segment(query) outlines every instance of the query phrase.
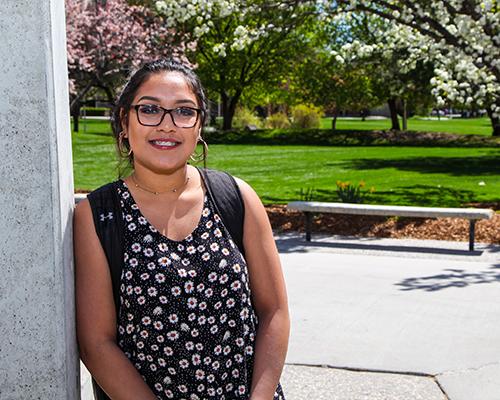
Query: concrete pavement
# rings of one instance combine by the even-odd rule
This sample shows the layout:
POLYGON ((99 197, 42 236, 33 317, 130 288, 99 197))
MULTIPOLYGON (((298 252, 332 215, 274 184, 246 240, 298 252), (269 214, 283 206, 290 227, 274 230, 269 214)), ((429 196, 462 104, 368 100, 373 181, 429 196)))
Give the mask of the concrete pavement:
MULTIPOLYGON (((478 251, 469 254, 466 243, 368 239, 321 238, 309 245, 295 236, 282 236, 277 239, 288 288, 293 325, 287 363, 325 366, 373 371, 404 373, 410 377, 424 374, 439 390, 433 397, 426 395, 425 399, 440 399, 446 394, 450 400, 500 400, 500 394, 500 263, 500 247, 478 245, 478 251)), ((386 396, 380 398, 417 399, 419 395, 409 396, 402 393, 395 397, 386 396)), ((378 398, 380 391, 374 386, 369 398, 378 398)), ((366 398, 347 395, 341 399, 366 398)))
POLYGON ((287 364, 282 375, 282 382, 287 400, 303 400, 307 399, 322 400, 446 400, 445 396, 433 378, 409 375, 353 371, 321 367, 299 366, 287 364))
MULTIPOLYGON (((500 247, 479 245, 474 253, 467 252, 467 243, 377 239, 360 239, 316 236, 313 243, 306 243, 297 235, 277 236, 277 242, 287 283, 292 321, 290 345, 282 381, 288 400, 316 399, 347 400, 500 400, 500 274, 500 247)), ((82 376, 83 400, 91 400, 87 374, 82 376)))

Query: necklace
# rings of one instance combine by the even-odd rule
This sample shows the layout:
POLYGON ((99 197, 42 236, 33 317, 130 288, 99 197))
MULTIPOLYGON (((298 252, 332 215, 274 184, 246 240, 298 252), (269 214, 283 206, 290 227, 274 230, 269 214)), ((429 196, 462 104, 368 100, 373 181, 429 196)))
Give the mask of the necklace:
POLYGON ((135 176, 132 173, 131 177, 134 184, 136 188, 155 195, 159 195, 171 192, 175 193, 180 189, 181 189, 187 185, 191 177, 187 177, 185 181, 180 187, 171 189, 164 191, 161 192, 155 191, 150 190, 140 185, 139 184, 136 180, 135 176))

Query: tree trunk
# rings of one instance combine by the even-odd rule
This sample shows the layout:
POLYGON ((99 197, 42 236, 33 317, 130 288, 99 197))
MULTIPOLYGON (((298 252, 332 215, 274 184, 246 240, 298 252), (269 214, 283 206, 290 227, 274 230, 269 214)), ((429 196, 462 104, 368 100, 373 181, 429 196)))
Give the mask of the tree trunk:
POLYGON ((108 98, 108 103, 114 105, 115 101, 115 96, 114 92, 110 87, 106 86, 102 86, 102 88, 106 94, 107 100, 108 98))
POLYGON ((91 82, 86 85, 84 89, 80 91, 77 95, 71 98, 70 103, 70 113, 73 118, 74 127, 74 131, 78 133, 79 127, 79 117, 81 106, 81 101, 88 92, 93 86, 93 82, 91 82))
POLYGON ((490 106, 487 110, 488 115, 491 121, 492 127, 493 129, 492 136, 500 136, 500 118, 498 117, 494 117, 493 114, 491 107, 490 106))
POLYGON ((407 131, 408 130, 408 126, 407 121, 408 121, 407 112, 407 104, 406 100, 403 99, 403 112, 402 123, 402 127, 403 131, 407 131))
POLYGON ((73 118, 73 128, 74 132, 78 132, 79 130, 79 120, 81 104, 78 100, 77 102, 73 103, 70 109, 70 113, 73 118))
POLYGON ((335 132, 336 130, 336 126, 338 115, 338 111, 339 110, 335 109, 333 118, 332 119, 332 132, 335 132))
POLYGON ((388 105, 390 110, 392 126, 391 129, 394 130, 401 131, 398 117, 396 101, 397 100, 394 96, 393 98, 388 99, 388 105))
POLYGON ((234 115, 236 110, 236 106, 238 102, 241 95, 241 91, 237 91, 234 96, 228 96, 226 92, 222 90, 221 95, 222 104, 223 124, 223 130, 228 130, 232 129, 232 124, 234 115))
POLYGON ((367 111, 365 110, 361 110, 360 115, 361 113, 361 118, 362 122, 366 121, 367 111))

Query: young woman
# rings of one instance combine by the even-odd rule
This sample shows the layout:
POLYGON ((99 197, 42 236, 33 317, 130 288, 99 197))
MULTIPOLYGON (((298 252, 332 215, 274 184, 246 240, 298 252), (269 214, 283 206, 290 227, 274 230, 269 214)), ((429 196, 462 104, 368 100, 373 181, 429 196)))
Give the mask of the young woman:
POLYGON ((245 207, 243 230, 244 257, 234 244, 224 222, 216 212, 199 171, 188 163, 200 141, 202 128, 206 115, 206 99, 200 81, 191 69, 173 60, 159 60, 145 65, 132 75, 119 97, 113 117, 113 130, 119 149, 130 161, 133 173, 116 183, 124 225, 124 260, 121 278, 119 313, 115 311, 111 276, 106 256, 97 235, 89 201, 81 201, 75 211, 74 241, 76 270, 77 329, 81 358, 102 390, 113 400, 140 399, 242 399, 261 400, 284 399, 279 380, 285 357, 289 333, 289 319, 285 286, 278 256, 267 215, 257 195, 247 183, 237 179, 245 207))

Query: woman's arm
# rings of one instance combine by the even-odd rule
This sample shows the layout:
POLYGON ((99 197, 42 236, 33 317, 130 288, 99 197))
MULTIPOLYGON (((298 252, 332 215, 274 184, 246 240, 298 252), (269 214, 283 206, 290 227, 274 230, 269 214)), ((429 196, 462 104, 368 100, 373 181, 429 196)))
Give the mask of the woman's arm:
POLYGON ((245 205, 244 240, 245 255, 248 266, 253 303, 259 320, 259 324, 256 341, 255 356, 250 400, 272 400, 283 368, 287 349, 290 326, 286 290, 279 257, 266 211, 257 195, 249 185, 238 179, 238 184, 241 190, 245 205))
POLYGON ((91 210, 88 200, 83 200, 76 208, 74 218, 74 246, 76 277, 76 286, 77 334, 81 359, 84 363, 94 378, 111 399, 116 400, 140 399, 145 400, 156 400, 156 397, 146 384, 141 376, 116 343, 116 314, 113 300, 111 279, 108 264, 102 247, 95 231, 91 210))

